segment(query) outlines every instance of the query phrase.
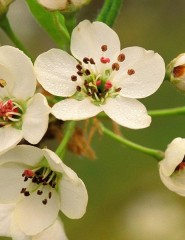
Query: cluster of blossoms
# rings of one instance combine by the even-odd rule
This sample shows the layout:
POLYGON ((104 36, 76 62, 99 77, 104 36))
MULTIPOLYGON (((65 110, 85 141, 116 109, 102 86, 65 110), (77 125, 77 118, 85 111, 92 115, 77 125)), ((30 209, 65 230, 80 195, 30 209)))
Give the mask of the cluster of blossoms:
MULTIPOLYGON (((67 240, 63 225, 58 215, 60 211, 70 218, 75 219, 80 218, 85 214, 88 198, 87 191, 85 185, 72 169, 66 166, 55 153, 47 149, 42 150, 36 147, 27 145, 17 145, 23 138, 31 144, 36 144, 43 138, 48 126, 49 114, 51 113, 58 119, 65 120, 81 120, 93 117, 103 111, 113 120, 122 126, 134 129, 140 129, 150 126, 151 118, 147 113, 145 106, 138 99, 143 98, 152 94, 159 88, 163 81, 165 73, 164 61, 159 54, 137 47, 130 47, 120 50, 120 42, 118 36, 111 28, 100 22, 89 23, 86 19, 73 30, 71 40, 71 50, 72 56, 62 50, 52 49, 40 55, 36 60, 34 66, 28 57, 19 50, 9 46, 0 46, 0 175, 0 235, 10 237, 16 240, 42 240, 52 239, 55 234, 55 240, 67 240), (56 96, 65 98, 50 108, 44 95, 36 92, 36 78, 44 89, 56 96)), ((165 185, 170 189, 184 196, 183 180, 185 163, 185 140, 177 137, 168 147, 165 153, 165 158, 160 163, 160 176, 165 185)), ((171 71, 175 75, 180 74, 182 67, 171 71)), ((55 1, 51 6, 54 10, 54 5, 60 4, 60 1, 55 1)), ((74 5, 77 1, 71 1, 74 5)))

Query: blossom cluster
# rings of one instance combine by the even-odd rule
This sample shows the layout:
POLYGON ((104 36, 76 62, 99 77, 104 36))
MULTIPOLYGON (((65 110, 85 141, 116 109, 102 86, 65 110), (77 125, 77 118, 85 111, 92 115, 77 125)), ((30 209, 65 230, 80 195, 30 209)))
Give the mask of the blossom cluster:
MULTIPOLYGON (((81 218, 85 213, 88 200, 87 190, 83 182, 72 169, 66 166, 57 154, 47 148, 41 149, 32 145, 39 143, 48 129, 49 114, 60 120, 67 121, 71 120, 76 121, 87 119, 95 116, 103 112, 121 126, 133 129, 140 129, 148 127, 151 123, 151 119, 144 105, 138 100, 149 96, 158 90, 163 81, 165 74, 165 66, 164 61, 160 55, 150 50, 148 51, 140 47, 128 47, 121 50, 118 35, 110 28, 102 22, 90 22, 86 20, 79 23, 74 29, 71 36, 71 54, 59 49, 52 49, 39 55, 33 65, 30 59, 21 51, 13 47, 5 46, 0 46, 0 170, 0 235, 10 237, 16 240, 43 240, 51 239, 54 234, 56 240, 68 240, 59 215, 60 211, 71 219, 81 218), (47 99, 42 93, 38 93, 37 88, 38 83, 48 92, 59 99, 53 106, 49 106, 47 99), (28 145, 18 144, 23 138, 30 144, 28 145)), ((177 137, 167 148, 164 159, 160 163, 160 175, 163 182, 169 189, 185 197, 184 183, 185 151, 185 140, 177 137)))

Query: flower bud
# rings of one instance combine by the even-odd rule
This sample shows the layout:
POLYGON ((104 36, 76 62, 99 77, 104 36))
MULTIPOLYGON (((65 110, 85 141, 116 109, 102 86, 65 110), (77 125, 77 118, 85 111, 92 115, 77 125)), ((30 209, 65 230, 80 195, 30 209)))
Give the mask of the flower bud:
POLYGON ((183 53, 179 55, 174 59, 171 62, 168 66, 167 69, 167 71, 170 76, 170 81, 181 91, 185 92, 185 53, 183 53))
POLYGON ((91 1, 89 0, 69 0, 71 1, 65 0, 38 0, 38 3, 42 5, 44 7, 50 10, 59 10, 65 12, 70 12, 75 11, 80 8, 84 5, 89 3, 91 1))
POLYGON ((161 179, 165 186, 172 191, 173 191, 180 195, 185 196, 185 139, 183 138, 178 137, 173 140, 168 146, 165 152, 165 156, 163 160, 159 162, 159 170, 161 179))
POLYGON ((15 0, 0 0, 0 19, 5 16, 8 10, 9 5, 15 0))

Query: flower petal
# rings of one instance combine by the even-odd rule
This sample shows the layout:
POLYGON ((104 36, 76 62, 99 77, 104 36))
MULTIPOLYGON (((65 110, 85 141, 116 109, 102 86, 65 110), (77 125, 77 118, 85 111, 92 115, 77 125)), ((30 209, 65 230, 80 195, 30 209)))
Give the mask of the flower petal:
POLYGON ((65 233, 63 224, 59 218, 57 218, 57 220, 49 227, 37 235, 35 236, 33 236, 32 240, 49 240, 53 239, 54 236, 54 240, 68 240, 68 239, 65 233))
POLYGON ((86 188, 83 182, 80 178, 73 179, 69 177, 66 175, 64 175, 61 180, 59 184, 60 188, 59 189, 60 193, 61 205, 61 211, 67 216, 72 219, 76 219, 80 218, 85 214, 88 201, 88 196, 86 188))
POLYGON ((80 101, 73 99, 66 99, 61 101, 54 105, 52 109, 52 113, 55 117, 64 121, 67 120, 81 120, 89 118, 95 116, 102 111, 100 107, 93 104, 91 102, 88 98, 83 99, 85 100, 80 101))
POLYGON ((61 204, 61 211, 70 218, 74 219, 79 218, 81 218, 84 214, 85 213, 88 200, 88 196, 86 188, 83 182, 82 181, 73 170, 66 166, 58 156, 53 152, 47 149, 43 149, 44 155, 46 158, 52 170, 63 173, 62 179, 60 180, 59 184, 59 188, 61 204))
POLYGON ((47 198, 49 193, 51 189, 45 185, 43 193, 41 196, 34 192, 28 197, 26 197, 17 203, 15 211, 15 219, 17 222, 20 228, 25 234, 30 235, 35 235, 39 233, 48 227, 54 222, 57 217, 59 209, 59 199, 57 194, 55 190, 53 190, 51 199, 48 200, 46 205, 44 205, 41 201, 47 198))
POLYGON ((11 223, 11 216, 13 211, 15 207, 15 204, 0 204, 0 236, 11 237, 11 233, 10 229, 11 223))
POLYGON ((42 159, 43 157, 42 150, 36 147, 28 145, 19 145, 0 156, 0 163, 1 165, 5 163, 11 162, 16 163, 25 164, 25 166, 34 166, 38 164, 42 159))
POLYGON ((95 62, 100 62, 100 58, 103 56, 110 59, 120 52, 120 42, 117 34, 109 27, 105 24, 101 22, 94 22, 92 23, 87 20, 80 22, 74 29, 72 33, 71 42, 71 51, 74 56, 78 59, 82 61, 84 57, 93 58, 95 62), (103 45, 107 45, 107 51, 103 53, 101 48, 103 45))
POLYGON ((17 144, 20 142, 23 137, 23 135, 22 131, 17 129, 10 126, 0 127, 0 154, 2 154, 12 148, 17 144))
POLYGON ((65 97, 72 96, 76 91, 76 87, 78 84, 78 80, 74 82, 74 81, 71 80, 71 76, 76 74, 77 71, 76 66, 78 63, 74 58, 64 51, 62 50, 56 49, 52 49, 38 56, 38 57, 35 62, 34 67, 38 81, 43 87, 46 90, 52 94, 57 96, 61 96, 65 97))
POLYGON ((29 100, 26 112, 23 119, 22 132, 23 130, 23 136, 26 140, 32 144, 37 144, 42 138, 46 131, 48 127, 49 115, 50 111, 50 107, 49 107, 46 99, 42 94, 38 93, 33 98, 29 100))
POLYGON ((118 96, 117 98, 107 100, 106 104, 101 106, 102 108, 109 117, 116 122, 121 125, 130 128, 134 129, 138 129, 145 128, 149 126, 151 122, 151 117, 147 115, 147 113, 146 109, 144 105, 138 101, 134 99, 131 99, 118 96))
POLYGON ((164 175, 169 176, 173 173, 178 165, 182 162, 185 155, 185 139, 181 138, 177 137, 179 138, 175 138, 168 146, 165 152, 165 159, 160 162, 160 166, 161 170, 162 171, 164 175))
MULTIPOLYGON (((11 73, 13 84, 12 92, 11 93, 12 97, 19 99, 25 100, 32 96, 34 94, 36 87, 36 80, 35 75, 33 69, 33 65, 31 61, 23 52, 16 48, 9 46, 1 46, 0 49, 0 65, 2 65, 6 67, 9 71, 11 73)), ((9 85, 9 80, 7 79, 3 79, 6 80, 9 85)))
POLYGON ((0 198, 0 203, 15 203, 19 200, 22 195, 20 193, 21 189, 26 187, 28 184, 28 182, 24 182, 24 178, 22 176, 23 171, 24 173, 25 168, 24 166, 13 163, 7 163, 0 166, 0 193, 1 191, 0 198))
POLYGON ((115 81, 118 86, 122 88, 120 94, 125 97, 134 98, 141 98, 146 97, 152 94, 159 88, 163 81, 165 74, 165 66, 164 61, 160 55, 151 51, 146 51, 145 49, 138 47, 130 47, 124 49, 120 52, 125 55, 125 60, 120 65, 120 70, 116 72, 115 77, 115 81), (128 70, 134 70, 134 74, 128 74, 128 70))
POLYGON ((62 0, 51 0, 53 1, 49 0, 38 0, 39 3, 45 7, 52 10, 57 10, 64 9, 66 6, 67 0, 63 1, 65 0, 60 1, 62 0))
POLYGON ((7 67, 3 65, 2 66, 0 62, 0 80, 1 80, 3 84, 4 82, 4 87, 0 87, 0 98, 3 99, 5 97, 12 97, 10 93, 12 92, 13 84, 14 80, 14 76, 13 78, 11 71, 10 73, 10 69, 7 69, 7 67))

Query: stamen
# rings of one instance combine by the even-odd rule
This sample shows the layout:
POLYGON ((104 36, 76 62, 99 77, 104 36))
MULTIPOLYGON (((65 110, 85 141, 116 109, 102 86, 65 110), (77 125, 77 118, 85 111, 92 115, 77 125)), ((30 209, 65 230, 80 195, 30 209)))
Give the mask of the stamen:
POLYGON ((100 86, 102 82, 101 80, 97 80, 96 82, 96 86, 100 86))
POLYGON ((45 205, 47 204, 47 199, 45 199, 41 202, 45 205))
POLYGON ((4 79, 0 79, 0 87, 3 88, 7 85, 7 83, 4 79))
POLYGON ((77 76, 73 75, 71 77, 72 82, 73 81, 77 81, 77 76))
POLYGON ((79 63, 77 66, 76 64, 76 68, 80 71, 82 70, 82 67, 79 63))
POLYGON ((120 67, 121 66, 117 63, 113 63, 112 65, 112 69, 114 72, 114 70, 118 71, 120 67))
POLYGON ((27 188, 22 188, 20 192, 21 193, 25 193, 26 189, 27 188))
POLYGON ((95 62, 91 57, 89 61, 90 61, 90 64, 94 65, 95 63, 95 62))
POLYGON ((87 63, 91 60, 89 58, 85 57, 84 59, 83 57, 83 61, 85 64, 89 64, 87 63))
POLYGON ((105 84, 105 89, 108 90, 111 88, 112 88, 112 84, 111 81, 108 80, 105 84))
POLYGON ((86 68, 85 73, 87 76, 91 74, 91 73, 89 69, 87 69, 86 68))
POLYGON ((101 57, 100 59, 101 63, 107 64, 105 63, 110 63, 110 59, 108 58, 101 57))
POLYGON ((81 87, 79 86, 77 86, 76 89, 79 93, 81 91, 81 87))
POLYGON ((119 62, 123 62, 125 59, 125 55, 123 53, 119 55, 117 59, 119 62))
POLYGON ((49 192, 48 197, 49 195, 49 198, 50 200, 52 196, 52 192, 49 192))
POLYGON ((38 195, 42 195, 43 191, 39 190, 37 192, 38 195))
POLYGON ((83 72, 79 71, 76 73, 80 76, 83 76, 83 72))
POLYGON ((128 69, 127 73, 129 74, 127 75, 133 75, 135 73, 134 69, 128 69))
POLYGON ((121 91, 121 87, 116 89, 115 88, 115 92, 117 92, 121 91))
POLYGON ((30 195, 29 191, 25 191, 24 194, 24 196, 29 196, 30 195))
POLYGON ((102 44, 101 49, 103 52, 107 51, 107 45, 103 45, 102 44))

